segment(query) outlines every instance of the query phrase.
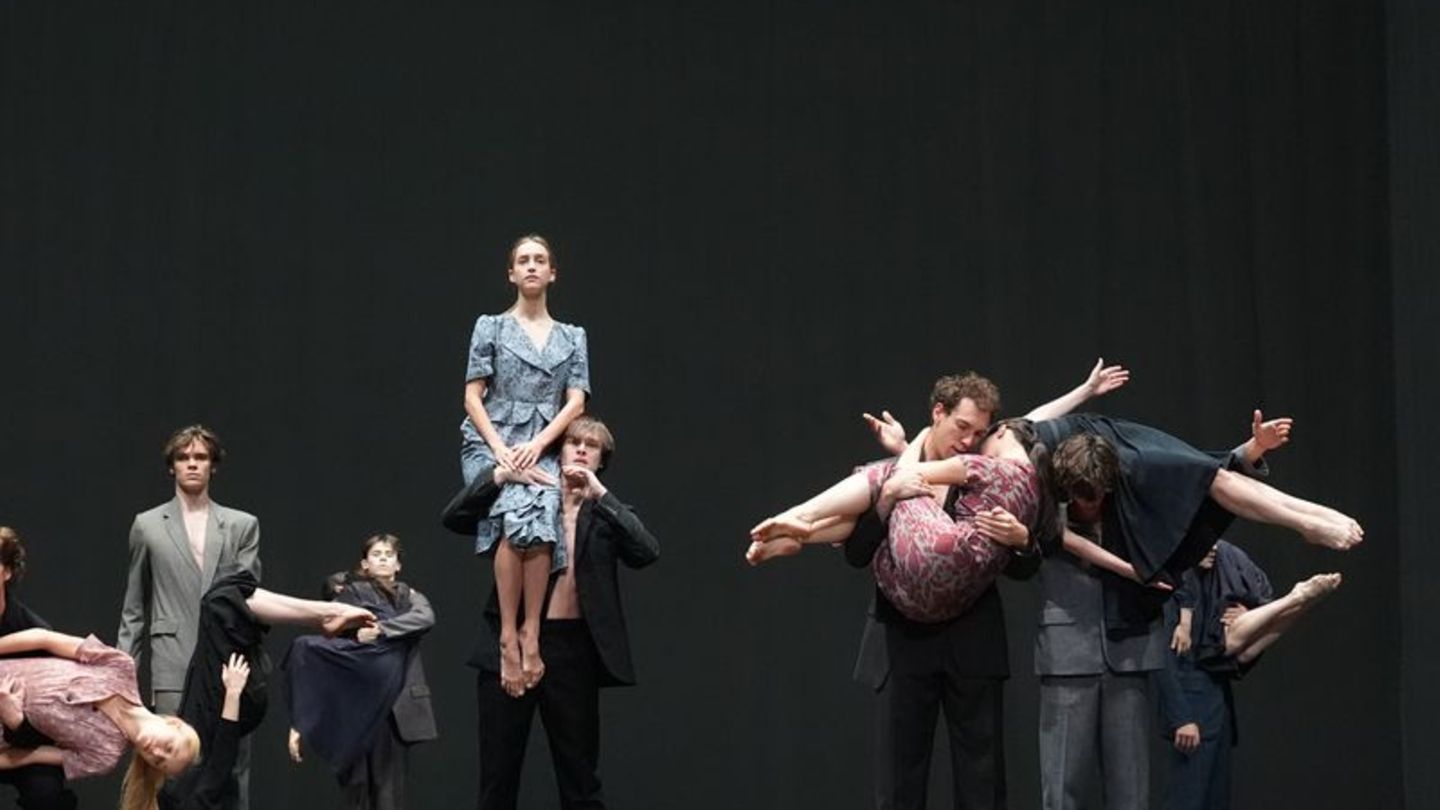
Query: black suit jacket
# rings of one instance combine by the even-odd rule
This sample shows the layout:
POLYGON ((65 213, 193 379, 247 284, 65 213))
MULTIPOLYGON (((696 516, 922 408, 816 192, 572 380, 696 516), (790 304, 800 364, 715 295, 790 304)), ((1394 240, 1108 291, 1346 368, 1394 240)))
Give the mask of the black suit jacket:
MULTIPOLYGON (((601 685, 631 685, 636 680, 618 583, 618 564, 639 569, 658 560, 659 544, 630 507, 608 492, 598 500, 583 502, 577 517, 574 555, 570 562, 574 570, 581 612, 596 646, 602 666, 601 685)), ((500 492, 493 480, 493 468, 487 468, 449 504, 441 520, 451 530, 465 530, 464 515, 484 514, 500 492)), ((498 596, 493 589, 485 612, 486 624, 468 664, 487 672, 499 672, 499 621, 498 596)))
MULTIPOLYGON (((1008 644, 1001 597, 993 583, 965 613, 949 621, 933 623, 916 622, 903 616, 877 588, 868 615, 854 672, 854 679, 874 689, 881 689, 893 669, 900 668, 908 672, 939 672, 956 677, 1004 679, 1009 676, 1008 644)), ((887 524, 872 509, 861 517, 846 544, 847 561, 858 567, 867 566, 887 532, 887 524)), ((1042 555, 1036 550, 1014 554, 1005 571, 1005 575, 1020 579, 1030 578, 1038 571, 1042 555)))

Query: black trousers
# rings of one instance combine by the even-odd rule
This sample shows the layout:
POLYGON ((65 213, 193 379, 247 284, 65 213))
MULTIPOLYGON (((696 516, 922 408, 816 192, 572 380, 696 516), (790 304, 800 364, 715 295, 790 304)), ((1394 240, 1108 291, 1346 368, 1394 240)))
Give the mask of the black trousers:
POLYGON ((597 651, 584 620, 546 620, 541 627, 541 652, 547 670, 537 686, 516 699, 502 691, 497 672, 480 671, 477 676, 480 781, 477 807, 481 810, 514 810, 517 805, 521 771, 534 715, 538 710, 548 738, 562 808, 569 810, 603 810, 604 804, 598 771, 599 749, 599 684, 600 664, 597 651))
POLYGON ((961 678, 937 672, 909 673, 894 670, 878 692, 876 805, 879 810, 925 810, 936 718, 943 707, 950 746, 955 810, 1005 810, 1006 792, 1003 739, 1003 680, 996 678, 961 678))
POLYGON ((63 770, 60 766, 46 765, 31 765, 22 768, 0 771, 0 782, 14 787, 18 792, 17 806, 22 810, 74 810, 77 806, 77 797, 66 787, 63 770))

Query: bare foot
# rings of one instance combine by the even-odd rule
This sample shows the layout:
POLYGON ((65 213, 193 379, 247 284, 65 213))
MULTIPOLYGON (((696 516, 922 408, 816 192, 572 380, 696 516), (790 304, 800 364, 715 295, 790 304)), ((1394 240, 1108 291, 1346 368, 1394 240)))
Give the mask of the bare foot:
POLYGON ((526 687, 523 677, 520 646, 517 639, 512 636, 507 638, 503 633, 500 643, 500 678, 502 689, 512 697, 517 698, 523 695, 526 687))
POLYGON ((755 566, 774 558, 798 554, 802 548, 802 542, 790 536, 777 536, 772 538, 767 542, 752 542, 746 552, 745 559, 750 565, 755 566))
POLYGON ((1342 581, 1342 575, 1338 573, 1330 573, 1326 574, 1318 574, 1295 584, 1290 593, 1303 603, 1312 603, 1332 594, 1340 585, 1342 581))
POLYGON ((1338 550, 1347 550, 1363 542, 1364 536, 1363 528, 1356 521, 1341 514, 1338 519, 1329 519, 1319 518, 1309 529, 1301 531, 1307 542, 1338 550))
POLYGON ((524 689, 534 688, 544 675, 545 667, 540 655, 540 649, 538 633, 527 628, 522 628, 520 635, 521 667, 524 689))
POLYGON ((758 524, 751 530, 750 535, 753 540, 760 543, 765 543, 777 537, 786 536, 798 540, 802 540, 810 535, 814 528, 812 522, 804 520, 792 514, 783 513, 767 519, 758 524))

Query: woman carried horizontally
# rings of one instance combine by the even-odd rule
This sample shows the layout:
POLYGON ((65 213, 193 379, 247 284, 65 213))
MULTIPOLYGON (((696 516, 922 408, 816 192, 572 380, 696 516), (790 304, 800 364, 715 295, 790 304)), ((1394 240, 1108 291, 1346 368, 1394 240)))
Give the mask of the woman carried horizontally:
POLYGON ((889 516, 888 542, 878 551, 872 567, 879 590, 907 617, 915 621, 938 622, 958 616, 989 586, 1008 562, 1010 548, 1027 546, 1031 535, 1045 543, 1057 524, 1048 479, 1048 450, 1037 442, 1028 421, 1016 419, 998 422, 981 442, 979 455, 958 454, 939 461, 921 461, 921 449, 928 444, 930 429, 924 430, 897 460, 870 465, 805 502, 757 525, 751 532, 752 543, 746 558, 755 563, 798 552, 803 544, 839 542, 849 535, 857 517, 878 503, 882 509, 895 497, 889 516))
POLYGON ((498 464, 515 472, 518 479, 505 484, 487 517, 480 521, 476 537, 476 554, 492 554, 501 618, 501 682, 507 693, 517 697, 540 681, 544 671, 539 642, 540 615, 550 574, 565 567, 564 544, 559 542, 559 471, 555 446, 571 421, 583 412, 590 389, 586 332, 580 327, 554 321, 547 308, 547 291, 556 278, 557 267, 546 239, 532 234, 516 240, 509 255, 509 281, 518 289, 515 304, 501 315, 482 315, 475 323, 469 350, 464 400, 467 417, 462 424, 461 470, 468 485, 481 471, 498 464), (522 603, 525 617, 518 621, 522 603))
MULTIPOLYGON (((1118 462, 1094 494, 1101 511, 1102 534, 1106 547, 1132 566, 1139 581, 1175 583, 1207 553, 1236 516, 1293 529, 1308 542, 1343 551, 1363 541, 1365 533, 1357 521, 1334 509, 1298 498, 1224 466, 1227 454, 1208 454, 1159 429, 1127 420, 1083 412, 1035 422, 1039 440, 1056 449, 1075 436, 1095 436, 1111 447, 1118 462)), ((1256 411, 1255 431, 1264 428, 1256 411)))

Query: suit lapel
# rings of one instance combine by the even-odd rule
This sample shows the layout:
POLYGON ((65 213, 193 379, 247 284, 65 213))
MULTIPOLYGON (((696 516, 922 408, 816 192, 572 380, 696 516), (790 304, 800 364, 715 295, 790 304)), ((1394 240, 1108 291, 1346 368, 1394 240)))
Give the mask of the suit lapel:
POLYGON ((572 566, 581 558, 583 551, 588 545, 587 540, 592 525, 593 511, 594 506, 592 501, 586 500, 580 506, 577 516, 575 533, 574 554, 575 559, 571 561, 572 566))
POLYGON ((195 560, 184 524, 183 515, 178 497, 171 500, 163 513, 166 532, 174 543, 180 555, 199 574, 200 569, 195 560))
POLYGON ((202 593, 208 590, 214 578, 226 538, 224 532, 228 530, 228 521, 222 521, 219 516, 221 509, 218 504, 211 501, 207 521, 207 527, 203 558, 204 562, 202 573, 202 593))

